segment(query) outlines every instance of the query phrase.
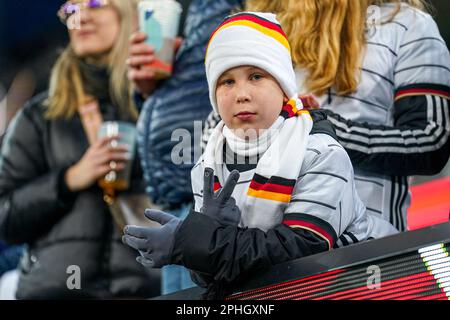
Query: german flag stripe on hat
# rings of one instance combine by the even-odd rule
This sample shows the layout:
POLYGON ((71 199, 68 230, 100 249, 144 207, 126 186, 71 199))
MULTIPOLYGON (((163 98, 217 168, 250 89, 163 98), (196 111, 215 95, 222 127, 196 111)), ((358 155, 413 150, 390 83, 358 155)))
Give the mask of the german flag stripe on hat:
POLYGON ((290 46, 286 35, 282 29, 280 25, 272 22, 256 15, 248 13, 243 13, 234 15, 224 21, 212 34, 210 38, 209 43, 210 43, 218 32, 227 28, 234 26, 244 26, 252 28, 276 40, 281 44, 290 52, 290 46))

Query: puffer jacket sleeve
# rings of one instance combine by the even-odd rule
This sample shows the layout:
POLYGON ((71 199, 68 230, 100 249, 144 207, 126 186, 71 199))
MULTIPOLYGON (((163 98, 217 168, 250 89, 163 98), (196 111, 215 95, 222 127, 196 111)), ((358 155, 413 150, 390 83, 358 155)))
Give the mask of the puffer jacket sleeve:
POLYGON ((9 243, 29 243, 49 229, 63 214, 73 202, 74 194, 68 191, 63 179, 66 168, 49 168, 47 163, 43 145, 43 132, 44 120, 38 103, 28 103, 16 116, 10 125, 2 145, 0 160, 0 238, 9 243))
POLYGON ((212 108, 209 101, 208 88, 204 66, 204 59, 207 42, 211 33, 230 12, 241 5, 243 1, 235 0, 193 0, 189 8, 184 29, 184 40, 176 58, 172 77, 159 85, 150 98, 144 103, 138 123, 138 147, 141 158, 148 193, 155 203, 162 205, 166 204, 175 205, 192 200, 192 194, 190 178, 190 172, 197 159, 201 154, 200 143, 203 123, 212 108))
POLYGON ((200 286, 205 285, 210 281, 221 282, 230 284, 240 279, 244 279, 253 272, 270 267, 277 264, 328 250, 330 246, 322 237, 311 231, 300 228, 290 228, 287 223, 279 224, 265 232, 257 228, 244 228, 222 225, 218 220, 193 211, 191 211, 180 227, 175 238, 174 249, 172 253, 172 262, 195 271, 194 279, 200 286))

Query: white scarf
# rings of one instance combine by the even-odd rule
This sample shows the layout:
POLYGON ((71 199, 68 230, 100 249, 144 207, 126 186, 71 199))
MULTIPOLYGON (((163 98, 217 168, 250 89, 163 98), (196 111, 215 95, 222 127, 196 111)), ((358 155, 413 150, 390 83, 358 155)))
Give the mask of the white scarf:
POLYGON ((285 119, 283 117, 279 116, 274 123, 270 128, 265 130, 261 130, 260 134, 256 138, 250 139, 244 139, 236 135, 234 131, 230 130, 227 126, 224 125, 222 132, 227 144, 232 151, 236 154, 243 157, 248 157, 252 158, 261 155, 263 155, 270 145, 271 145, 278 135, 283 124, 285 119))
MULTIPOLYGON (((257 216, 266 213, 275 216, 274 213, 282 213, 291 200, 292 193, 300 171, 306 151, 309 135, 312 128, 312 118, 307 110, 299 110, 295 107, 302 104, 295 99, 290 101, 283 109, 282 113, 269 130, 266 130, 263 134, 253 141, 246 141, 234 135, 225 125, 222 120, 215 128, 209 140, 203 156, 204 162, 204 167, 212 168, 218 182, 215 187, 215 192, 225 183, 223 168, 223 151, 224 143, 228 143, 231 149, 239 155, 250 157, 263 154, 258 162, 254 175, 247 192, 244 206, 240 208, 242 215, 257 216)), ((258 227, 266 231, 272 225, 251 225, 247 227, 258 227)), ((281 221, 273 221, 269 224, 279 223, 281 221)))

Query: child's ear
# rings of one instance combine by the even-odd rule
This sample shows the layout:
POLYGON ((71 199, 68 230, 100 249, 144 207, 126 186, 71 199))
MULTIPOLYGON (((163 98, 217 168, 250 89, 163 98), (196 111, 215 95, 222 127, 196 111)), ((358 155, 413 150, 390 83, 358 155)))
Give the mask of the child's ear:
POLYGON ((283 102, 286 103, 289 101, 289 97, 288 99, 286 96, 283 98, 283 102))

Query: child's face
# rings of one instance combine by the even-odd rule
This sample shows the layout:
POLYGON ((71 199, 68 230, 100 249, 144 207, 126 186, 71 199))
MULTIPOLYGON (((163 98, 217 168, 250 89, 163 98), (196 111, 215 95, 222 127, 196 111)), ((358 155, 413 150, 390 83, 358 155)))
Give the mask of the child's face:
POLYGON ((259 68, 250 66, 241 66, 229 70, 222 74, 218 80, 216 90, 216 97, 219 112, 228 129, 240 129, 245 130, 250 129, 259 130, 268 128, 275 122, 281 111, 284 102, 287 101, 283 91, 274 77, 267 72, 259 68))

